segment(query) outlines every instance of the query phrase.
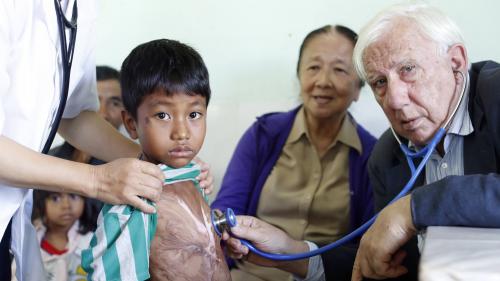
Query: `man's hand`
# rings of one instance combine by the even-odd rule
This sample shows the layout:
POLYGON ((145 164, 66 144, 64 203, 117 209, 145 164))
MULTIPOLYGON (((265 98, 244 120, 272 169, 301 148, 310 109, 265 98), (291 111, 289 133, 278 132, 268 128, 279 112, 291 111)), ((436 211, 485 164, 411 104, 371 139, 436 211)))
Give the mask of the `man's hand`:
POLYGON ((127 204, 139 209, 144 212, 149 213, 155 213, 155 208, 140 198, 141 197, 149 199, 155 202, 159 200, 164 180, 164 176, 159 167, 153 164, 140 160, 129 158, 125 158, 116 160, 106 164, 95 166, 88 166, 92 169, 93 181, 93 189, 89 192, 89 196, 111 204, 127 204))
POLYGON ((199 181, 200 188, 202 188, 207 195, 212 193, 214 188, 213 183, 213 177, 211 173, 210 172, 210 166, 199 158, 200 157, 196 157, 192 160, 199 165, 201 169, 201 171, 200 175, 195 179, 199 181))
POLYGON ((388 206, 380 212, 375 222, 362 237, 353 268, 352 281, 362 280, 362 277, 377 279, 394 278, 405 274, 408 270, 401 264, 407 254, 400 249, 408 240, 416 234, 416 229, 412 221, 410 205, 411 195, 408 195, 388 206))
MULTIPOLYGON (((254 217, 248 216, 237 216, 237 225, 231 229, 232 235, 249 241, 257 248, 265 252, 286 254, 304 252, 309 250, 307 243, 293 239, 281 230, 269 224, 254 217)), ((307 276, 308 260, 302 260, 291 262, 282 262, 270 260, 249 252, 248 247, 244 246, 239 239, 231 237, 226 231, 221 238, 226 242, 228 255, 234 259, 244 259, 255 264, 270 267, 276 267, 299 276, 307 276)))

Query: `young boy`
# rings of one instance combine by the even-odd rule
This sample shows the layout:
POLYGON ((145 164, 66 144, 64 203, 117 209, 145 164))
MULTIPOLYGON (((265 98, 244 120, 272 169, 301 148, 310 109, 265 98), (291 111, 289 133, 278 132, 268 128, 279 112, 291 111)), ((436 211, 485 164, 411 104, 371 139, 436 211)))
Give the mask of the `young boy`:
POLYGON ((122 114, 123 123, 131 137, 139 140, 143 150, 142 159, 162 166, 168 181, 156 206, 157 215, 147 215, 129 206, 115 206, 105 205, 99 217, 98 227, 88 249, 82 253, 82 265, 89 275, 89 280, 145 280, 151 277, 151 280, 206 280, 223 281, 231 279, 220 245, 220 241, 213 231, 210 220, 210 210, 194 178, 199 174, 199 167, 191 162, 201 148, 205 136, 207 107, 210 97, 208 73, 201 57, 195 50, 177 41, 163 39, 149 42, 136 47, 123 63, 121 71, 122 96, 125 108, 122 114))

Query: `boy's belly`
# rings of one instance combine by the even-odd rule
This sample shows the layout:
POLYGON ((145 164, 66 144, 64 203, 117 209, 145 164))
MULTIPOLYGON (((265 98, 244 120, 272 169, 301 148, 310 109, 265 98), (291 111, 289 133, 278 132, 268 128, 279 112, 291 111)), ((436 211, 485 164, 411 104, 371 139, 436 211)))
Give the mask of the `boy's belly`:
POLYGON ((213 231, 210 219, 210 210, 192 182, 181 182, 165 186, 160 200, 157 204, 158 222, 156 234, 151 246, 150 269, 152 280, 164 280, 175 281, 180 280, 193 281, 202 280, 223 281, 230 280, 230 274, 220 246, 220 240, 213 231))

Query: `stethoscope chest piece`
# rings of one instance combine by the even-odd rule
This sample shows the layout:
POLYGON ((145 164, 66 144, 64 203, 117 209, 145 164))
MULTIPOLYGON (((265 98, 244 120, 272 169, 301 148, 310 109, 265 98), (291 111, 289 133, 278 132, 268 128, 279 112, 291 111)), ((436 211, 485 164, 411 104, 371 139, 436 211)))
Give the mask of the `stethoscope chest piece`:
POLYGON ((228 208, 225 212, 223 212, 217 209, 213 209, 211 212, 211 221, 215 231, 218 236, 221 237, 224 231, 230 233, 231 227, 232 227, 236 226, 237 222, 236 221, 236 217, 232 209, 228 208))

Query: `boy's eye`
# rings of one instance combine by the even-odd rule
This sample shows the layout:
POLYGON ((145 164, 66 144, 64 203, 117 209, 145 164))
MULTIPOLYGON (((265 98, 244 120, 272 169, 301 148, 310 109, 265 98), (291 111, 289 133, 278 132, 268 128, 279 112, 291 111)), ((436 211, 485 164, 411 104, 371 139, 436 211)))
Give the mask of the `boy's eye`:
POLYGON ((189 118, 195 120, 201 118, 202 114, 199 112, 192 112, 189 114, 189 118))
POLYGON ((159 112, 161 113, 157 113, 156 115, 158 119, 163 120, 169 120, 171 119, 169 114, 164 112, 159 112))

